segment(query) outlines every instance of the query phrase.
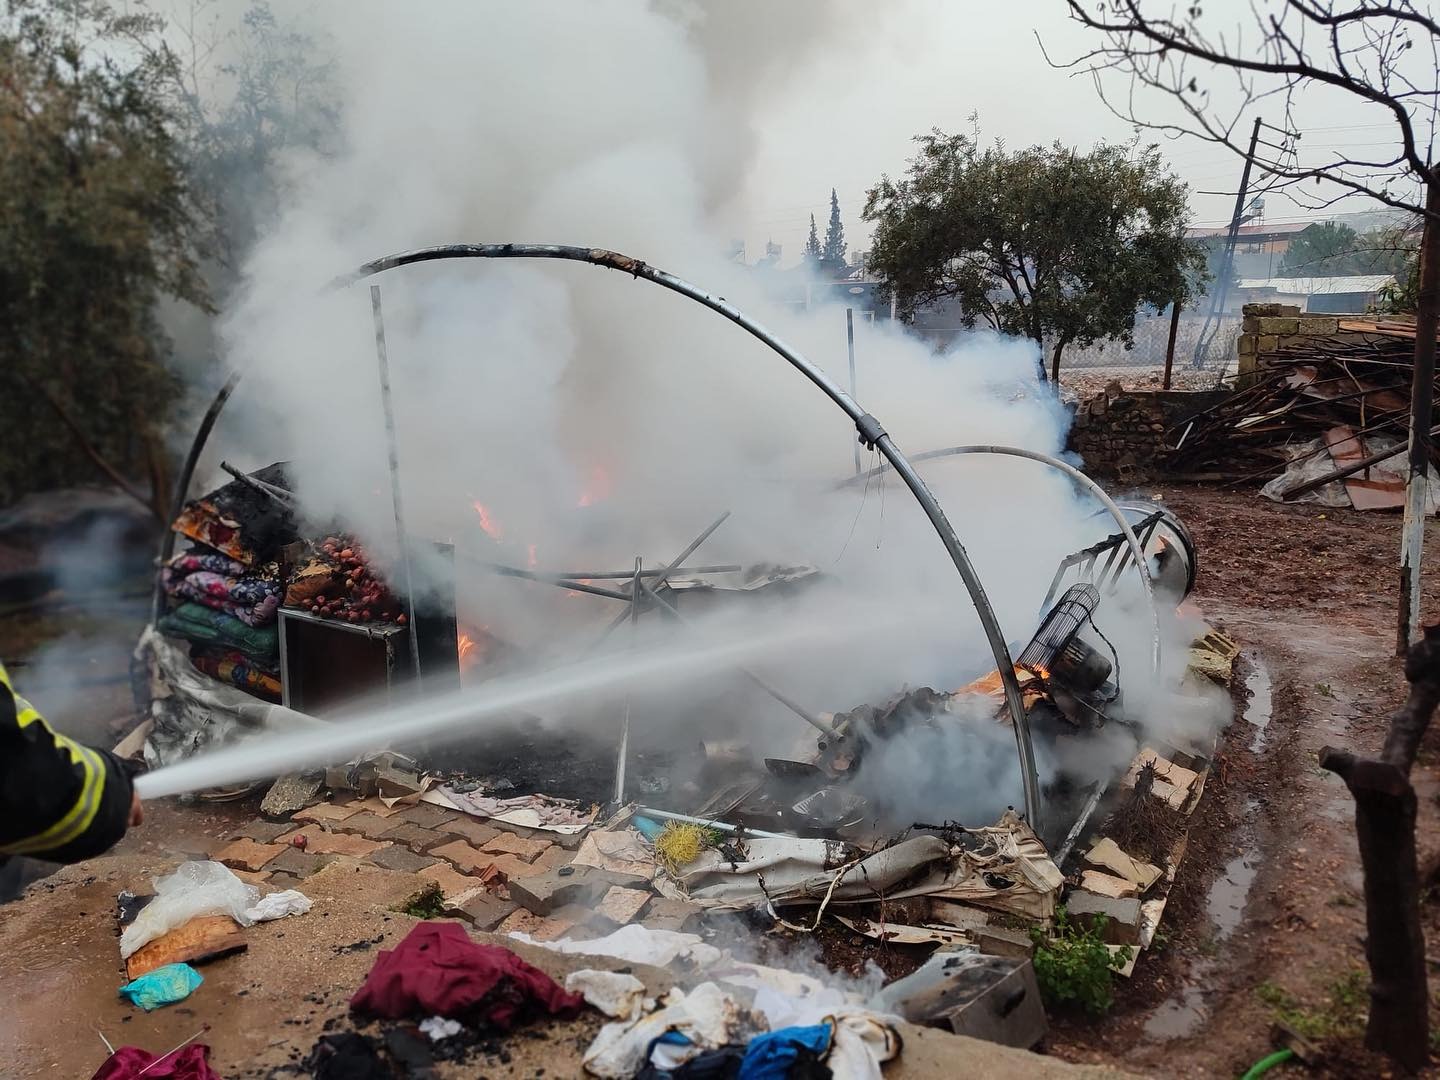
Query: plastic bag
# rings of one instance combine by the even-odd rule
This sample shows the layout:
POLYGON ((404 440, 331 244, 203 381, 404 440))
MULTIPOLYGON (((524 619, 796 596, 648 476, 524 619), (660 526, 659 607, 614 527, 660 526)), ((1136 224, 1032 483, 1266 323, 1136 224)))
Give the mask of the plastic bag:
POLYGON ((155 897, 123 932, 120 941, 121 958, 126 959, 142 946, 200 916, 228 915, 242 926, 252 925, 255 920, 246 913, 259 899, 259 890, 243 882, 222 864, 211 861, 193 861, 182 864, 173 874, 154 880, 155 897))
POLYGON ((167 1004, 185 1000, 203 981, 203 977, 188 964, 175 963, 152 970, 120 988, 119 993, 148 1012, 167 1004))
POLYGON ((290 889, 269 894, 262 898, 245 912, 246 916, 255 923, 281 918, 294 914, 303 914, 309 912, 313 902, 298 890, 290 889))

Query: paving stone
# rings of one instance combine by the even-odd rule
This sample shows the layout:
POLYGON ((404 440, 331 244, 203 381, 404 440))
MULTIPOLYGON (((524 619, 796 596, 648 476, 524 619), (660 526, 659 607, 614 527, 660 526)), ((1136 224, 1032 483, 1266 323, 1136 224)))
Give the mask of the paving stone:
POLYGON ((426 855, 418 854, 405 847, 396 845, 388 845, 367 856, 367 861, 385 869, 414 873, 439 862, 434 858, 426 855))
POLYGON ((474 925, 477 930, 488 932, 493 930, 514 912, 518 906, 514 901, 502 899, 482 888, 476 888, 458 896, 447 902, 446 913, 457 916, 474 925))
POLYGON ((553 870, 509 880, 510 897, 534 914, 547 915, 566 904, 581 903, 602 897, 610 885, 587 867, 574 867, 572 873, 565 875, 553 870))
POLYGON ((479 845, 491 840, 500 832, 496 828, 474 818, 463 814, 445 823, 445 831, 462 837, 469 843, 479 845))
POLYGON ((418 803, 407 807, 401 814, 395 815, 397 819, 427 828, 435 828, 448 821, 461 816, 459 811, 449 810, 426 803, 418 803))
POLYGON ((558 844, 552 844, 540 855, 534 860, 533 865, 539 869, 547 871, 554 870, 570 864, 574 856, 574 852, 567 850, 558 844))
POLYGON ((377 797, 372 796, 347 804, 358 812, 369 812, 381 817, 390 817, 404 813, 411 804, 398 803, 393 806, 388 806, 377 797))
POLYGON ((1104 936, 1107 943, 1122 945, 1138 945, 1141 916, 1139 899, 1112 899, 1076 889, 1071 891, 1066 901, 1066 909, 1070 917, 1084 919, 1088 924, 1104 920, 1104 936))
POLYGON ((288 831, 292 830, 294 826, 289 822, 273 822, 262 819, 257 819, 237 829, 230 835, 230 839, 242 839, 247 838, 263 844, 275 843, 276 838, 288 831))
POLYGON ((477 845, 483 851, 488 853, 513 855, 529 863, 533 862, 551 846, 550 840, 529 839, 507 832, 500 832, 493 838, 477 845))
POLYGON ((1134 882, 1121 877, 1093 870, 1084 870, 1081 875, 1080 886, 1087 891, 1098 895, 1116 899, 1135 897, 1139 895, 1138 887, 1134 882))
POLYGON ((652 894, 648 891, 612 886, 595 906, 596 914, 618 925, 625 925, 632 921, 651 899, 652 894))
POLYGON ((553 941, 565 936, 578 920, 568 920, 558 917, 546 918, 535 915, 520 907, 500 923, 494 932, 500 935, 507 935, 513 932, 523 932, 540 941, 553 941))
POLYGON ((303 879, 299 876, 286 872, 274 872, 267 875, 268 883, 276 889, 286 889, 298 887, 303 879))
POLYGON ((282 875, 290 875, 299 880, 309 876, 335 860, 336 856, 299 850, 294 848, 287 848, 269 863, 266 868, 271 874, 272 884, 282 875))
POLYGON ((268 883, 269 879, 269 875, 264 871, 249 871, 232 867, 230 871, 247 884, 259 886, 268 883))
POLYGON ((448 843, 433 847, 428 854, 449 860, 464 871, 469 872, 484 868, 494 862, 494 857, 486 854, 462 840, 453 840, 448 843))
POLYGON ((396 826, 396 821, 389 817, 383 817, 368 811, 362 811, 354 814, 340 821, 333 823, 332 828, 335 832, 358 834, 372 840, 377 839, 384 833, 396 826))
POLYGON ((308 807, 294 814, 291 820, 295 822, 329 822, 340 821, 360 811, 357 801, 345 805, 341 805, 333 803, 322 803, 308 807))
POLYGON ((457 838, 452 834, 427 828, 407 821, 395 826, 394 821, 402 819, 391 819, 389 829, 380 835, 378 839, 405 845, 416 851, 425 851, 441 843, 453 841, 457 838))
POLYGON ((479 882, 475 877, 458 872, 446 863, 438 862, 419 870, 417 876, 428 882, 434 882, 440 886, 443 895, 447 898, 459 896, 479 887, 479 882))
POLYGON ((647 928, 680 932, 691 932, 703 919, 704 908, 687 901, 655 896, 644 910, 642 921, 647 928))
POLYGON ((489 861, 488 871, 497 874, 507 882, 535 876, 546 871, 511 854, 487 854, 486 857, 489 861))
POLYGON ((328 832, 318 827, 301 833, 306 839, 305 851, 318 854, 330 854, 350 856, 356 858, 364 858, 388 845, 358 835, 328 832))
POLYGON ((234 841, 213 854, 213 860, 233 868, 254 871, 262 869, 267 863, 285 850, 284 846, 279 844, 263 844, 247 838, 234 841))

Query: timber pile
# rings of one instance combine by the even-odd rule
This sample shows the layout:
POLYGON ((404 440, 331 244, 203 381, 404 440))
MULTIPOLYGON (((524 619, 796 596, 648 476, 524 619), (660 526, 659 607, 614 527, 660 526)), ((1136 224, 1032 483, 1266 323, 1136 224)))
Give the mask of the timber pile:
POLYGON ((1365 439, 1407 440, 1415 332, 1413 323, 1342 318, 1338 325, 1343 336, 1295 337, 1261 357, 1256 373, 1224 400, 1177 423, 1166 432, 1166 463, 1171 472, 1221 474, 1236 480, 1262 480, 1282 474, 1297 458, 1298 448, 1319 438, 1338 463, 1342 457, 1367 457, 1365 439))

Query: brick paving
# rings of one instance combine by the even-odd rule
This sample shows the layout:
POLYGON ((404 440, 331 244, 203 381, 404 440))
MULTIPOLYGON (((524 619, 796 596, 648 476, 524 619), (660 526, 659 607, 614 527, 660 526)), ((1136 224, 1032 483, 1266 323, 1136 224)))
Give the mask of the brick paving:
POLYGON ((251 881, 284 888, 303 886, 303 880, 337 859, 369 863, 393 873, 413 875, 416 893, 431 883, 439 884, 450 916, 461 918, 483 931, 523 930, 541 940, 599 935, 648 913, 672 928, 695 925, 698 908, 654 896, 644 878, 580 866, 568 869, 584 833, 566 835, 506 826, 428 804, 386 806, 374 797, 309 806, 282 824, 260 818, 236 829, 212 855, 251 881), (300 835, 306 838, 303 851, 291 842, 300 835), (592 877, 588 890, 576 887, 592 877))

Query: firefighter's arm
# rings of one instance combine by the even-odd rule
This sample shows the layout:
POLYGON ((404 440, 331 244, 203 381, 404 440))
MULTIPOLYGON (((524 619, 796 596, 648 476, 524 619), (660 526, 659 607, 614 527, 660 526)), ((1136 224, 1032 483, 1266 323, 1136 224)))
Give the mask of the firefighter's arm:
POLYGON ((102 853, 123 837, 128 824, 138 820, 130 776, 113 754, 82 745, 54 731, 33 707, 15 692, 4 668, 0 664, 0 855, 26 855, 58 862, 76 862, 102 853))

